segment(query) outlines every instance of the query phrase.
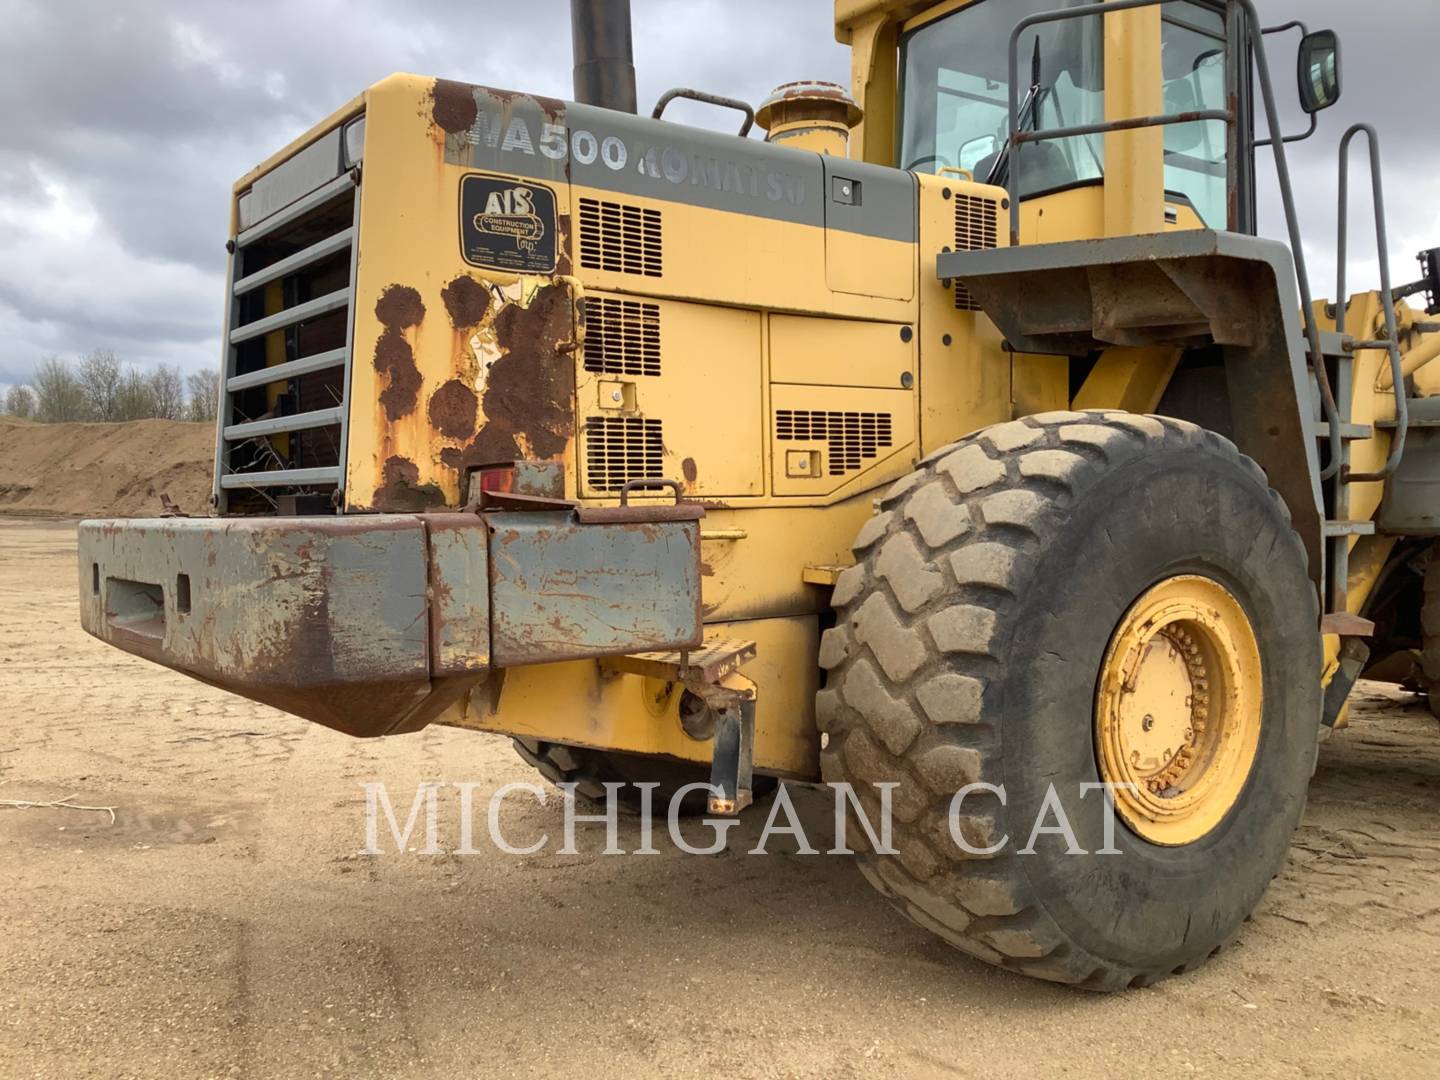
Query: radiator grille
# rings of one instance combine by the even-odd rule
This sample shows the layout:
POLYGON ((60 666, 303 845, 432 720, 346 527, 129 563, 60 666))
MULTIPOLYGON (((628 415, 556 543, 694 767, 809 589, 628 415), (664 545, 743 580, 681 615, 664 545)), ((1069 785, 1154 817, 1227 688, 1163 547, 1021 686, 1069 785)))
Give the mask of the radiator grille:
POLYGON ((661 211, 607 201, 581 198, 579 210, 580 230, 580 261, 582 268, 654 277, 663 276, 661 211))
POLYGON ((343 477, 354 284, 355 238, 358 227, 359 190, 352 175, 344 174, 239 232, 231 241, 231 292, 224 343, 223 389, 218 427, 216 492, 222 513, 334 512, 333 498, 343 477))
POLYGON ((588 486, 596 491, 617 491, 629 480, 656 478, 663 474, 663 440, 661 420, 636 417, 588 417, 585 425, 586 447, 586 471, 588 486))
POLYGON ((876 459, 879 450, 892 446, 892 416, 888 413, 788 410, 783 409, 776 412, 776 439, 784 441, 802 441, 825 442, 828 448, 828 474, 836 476, 859 470, 865 460, 876 459))
MULTIPOLYGON (((954 196, 955 208, 955 251, 989 250, 998 247, 997 216, 997 206, 993 200, 969 195, 958 194, 954 196)), ((956 309, 970 311, 980 310, 967 288, 957 280, 954 286, 956 309)))
POLYGON ((584 370, 612 374, 659 376, 661 372, 660 317, 658 304, 590 296, 585 302, 585 323, 584 370))

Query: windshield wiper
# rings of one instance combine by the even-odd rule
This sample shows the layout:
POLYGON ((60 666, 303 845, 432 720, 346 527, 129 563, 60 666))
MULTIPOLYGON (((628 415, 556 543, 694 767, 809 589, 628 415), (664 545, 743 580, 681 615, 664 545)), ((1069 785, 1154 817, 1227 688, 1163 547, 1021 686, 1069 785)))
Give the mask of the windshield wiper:
MULTIPOLYGON (((1022 132, 1038 130, 1041 102, 1047 90, 1042 84, 1041 42, 1037 33, 1032 59, 1031 84, 1020 109, 1018 131, 1022 132)), ((986 179, 986 183, 993 185, 1003 185, 1008 177, 1010 159, 1012 148, 1010 137, 1008 135, 986 179)))

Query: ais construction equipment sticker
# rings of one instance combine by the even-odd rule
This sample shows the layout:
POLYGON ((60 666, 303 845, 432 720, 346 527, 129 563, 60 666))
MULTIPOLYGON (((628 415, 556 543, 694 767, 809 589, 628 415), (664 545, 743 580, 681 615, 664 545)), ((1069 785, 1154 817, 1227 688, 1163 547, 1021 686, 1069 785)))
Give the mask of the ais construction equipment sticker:
POLYGON ((462 255, 470 265, 523 273, 550 273, 556 268, 556 199, 553 189, 533 182, 479 175, 466 175, 460 183, 460 234, 462 255))

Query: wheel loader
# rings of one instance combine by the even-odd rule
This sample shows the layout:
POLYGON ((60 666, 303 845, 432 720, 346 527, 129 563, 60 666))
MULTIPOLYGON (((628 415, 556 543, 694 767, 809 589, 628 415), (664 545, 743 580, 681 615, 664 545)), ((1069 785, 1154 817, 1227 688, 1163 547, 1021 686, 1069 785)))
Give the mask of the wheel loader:
POLYGON ((1343 138, 1340 172, 1304 178, 1311 191, 1337 183, 1342 209, 1335 300, 1318 298, 1302 245, 1286 148, 1311 134, 1341 91, 1340 42, 1335 32, 1266 25, 1254 0, 836 0, 836 39, 850 47, 853 84, 786 83, 758 108, 693 87, 668 92, 647 117, 638 114, 627 3, 574 0, 575 101, 432 77, 395 74, 366 90, 238 181, 232 204, 212 514, 87 522, 78 527, 82 623, 90 634, 203 681, 360 738, 413 732, 433 723, 511 736, 520 755, 550 779, 623 799, 644 783, 661 795, 708 783, 694 810, 736 815, 782 780, 851 785, 853 816, 891 819, 889 841, 855 830, 863 875, 904 914, 961 950, 1015 972, 1103 991, 1147 984, 1191 968, 1231 940, 1282 868, 1318 753, 1363 673, 1426 691, 1440 681, 1440 257, 1424 255, 1413 284, 1390 280, 1376 132, 1365 125, 1343 138), (1348 161, 1362 136, 1369 149, 1382 282, 1346 298, 1348 161), (1286 130, 1272 71, 1298 38, 1298 96, 1310 131, 1286 130), (1288 244, 1257 237, 1256 187, 1273 170, 1282 193, 1288 244), (666 118, 676 98, 734 128, 699 129, 666 118))

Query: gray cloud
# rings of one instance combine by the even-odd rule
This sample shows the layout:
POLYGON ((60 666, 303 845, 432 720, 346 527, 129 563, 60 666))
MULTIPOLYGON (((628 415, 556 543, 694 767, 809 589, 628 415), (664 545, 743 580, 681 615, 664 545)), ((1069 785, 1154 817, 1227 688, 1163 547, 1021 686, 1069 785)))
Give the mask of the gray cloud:
MULTIPOLYGON (((480 0, 430 0, 402 5, 375 0, 177 4, 89 1, 0 0, 0 106, 6 119, 0 147, 0 384, 25 377, 39 356, 109 346, 136 363, 172 362, 190 370, 215 363, 223 286, 223 244, 230 186, 236 178, 370 83, 403 70, 570 97, 569 22, 566 0, 535 0, 527 6, 480 0)), ((1345 101, 1324 118, 1317 138, 1291 150, 1317 293, 1333 291, 1335 144, 1348 122, 1374 120, 1385 141, 1397 278, 1413 277, 1413 252, 1440 239, 1440 147, 1410 134, 1440 15, 1430 0, 1387 0, 1383 29, 1346 0, 1259 0, 1266 18, 1279 22, 1297 15, 1341 30, 1348 76, 1345 101)), ((641 104, 674 85, 695 86, 757 102, 777 83, 804 76, 849 81, 849 51, 833 42, 833 5, 825 0, 633 0, 641 104)), ((1358 288, 1374 281, 1375 267, 1364 184, 1357 184, 1353 280, 1358 288)), ((1277 90, 1295 129, 1293 36, 1274 41, 1277 90)), ((1268 158, 1261 152, 1262 228, 1271 235, 1284 235, 1268 158)), ((734 119, 724 112, 682 102, 673 107, 673 119, 726 130, 734 119)))

